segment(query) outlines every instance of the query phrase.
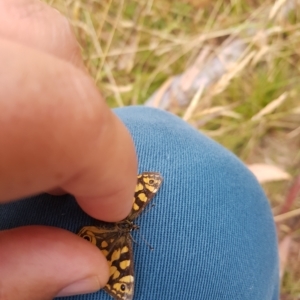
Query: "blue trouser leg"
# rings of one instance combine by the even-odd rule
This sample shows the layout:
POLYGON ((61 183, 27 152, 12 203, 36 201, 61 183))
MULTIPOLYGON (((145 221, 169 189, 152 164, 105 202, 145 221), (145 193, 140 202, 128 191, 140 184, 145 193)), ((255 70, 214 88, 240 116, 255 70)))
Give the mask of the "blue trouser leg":
MULTIPOLYGON (((144 107, 128 107, 114 110, 116 114, 120 117, 129 129, 134 139, 139 161, 139 172, 148 171, 160 172, 164 178, 162 186, 153 201, 155 205, 150 211, 146 211, 135 221, 140 227, 139 234, 133 231, 134 245, 135 281, 135 300, 196 300, 200 299, 223 300, 277 300, 279 293, 278 259, 276 233, 269 204, 261 188, 253 176, 235 156, 213 141, 192 128, 180 119, 166 112, 144 107), (151 251, 140 235, 144 237, 155 249, 151 251)), ((92 219, 83 213, 71 196, 60 196, 40 195, 26 200, 0 206, 0 230, 30 224, 41 224, 60 227, 76 232, 83 226, 92 224, 92 219)), ((112 298, 103 291, 97 293, 58 299, 87 300, 108 300, 112 298)))

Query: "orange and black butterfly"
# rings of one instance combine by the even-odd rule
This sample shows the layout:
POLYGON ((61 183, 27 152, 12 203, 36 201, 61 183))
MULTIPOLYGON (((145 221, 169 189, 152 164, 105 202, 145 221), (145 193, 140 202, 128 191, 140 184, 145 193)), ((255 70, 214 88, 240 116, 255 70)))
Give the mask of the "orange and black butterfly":
POLYGON ((114 223, 100 222, 95 226, 87 226, 82 228, 78 234, 78 235, 91 242, 99 248, 106 257, 110 268, 110 275, 108 283, 103 289, 116 300, 132 300, 134 292, 134 275, 133 256, 131 231, 138 228, 133 222, 156 194, 163 180, 162 176, 158 173, 154 172, 145 172, 137 176, 137 183, 134 196, 132 209, 128 217, 121 221, 114 223))

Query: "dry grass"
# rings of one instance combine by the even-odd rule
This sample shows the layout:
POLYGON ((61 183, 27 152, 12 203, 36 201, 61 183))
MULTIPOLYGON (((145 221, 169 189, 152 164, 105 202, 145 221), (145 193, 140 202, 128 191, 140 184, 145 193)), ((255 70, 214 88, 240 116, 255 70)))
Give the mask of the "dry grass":
MULTIPOLYGON (((88 69, 111 106, 142 104, 160 87, 165 83, 164 87, 152 103, 159 106, 175 75, 183 73, 179 87, 179 92, 172 92, 172 102, 166 104, 169 109, 237 154, 243 161, 249 164, 258 162, 274 165, 286 171, 294 178, 299 174, 300 156, 300 106, 299 102, 300 76, 300 25, 298 0, 253 0, 181 1, 159 0, 154 1, 136 0, 48 0, 48 2, 67 16, 73 24, 83 51, 83 56, 88 69), (195 77, 190 76, 196 72, 201 73, 202 80, 210 79, 205 85, 195 84, 195 77)), ((290 246, 281 251, 288 257, 284 269, 284 275, 282 281, 282 299, 300 299, 300 218, 298 213, 283 216, 283 220, 277 221, 280 239, 291 237, 290 246)), ((300 188, 296 183, 293 193, 289 195, 289 188, 294 179, 263 185, 277 216, 300 208, 300 199, 297 195, 300 188)))

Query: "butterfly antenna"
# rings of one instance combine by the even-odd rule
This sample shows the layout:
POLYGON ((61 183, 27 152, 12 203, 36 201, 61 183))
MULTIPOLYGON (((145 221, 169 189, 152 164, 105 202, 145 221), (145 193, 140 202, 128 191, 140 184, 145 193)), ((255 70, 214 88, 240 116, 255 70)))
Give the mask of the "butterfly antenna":
POLYGON ((148 208, 143 212, 146 213, 150 212, 150 210, 157 204, 153 203, 152 203, 150 207, 146 207, 148 208))
POLYGON ((154 246, 153 248, 150 243, 146 240, 142 234, 138 231, 138 233, 144 242, 149 248, 150 250, 154 250, 154 246))
MULTIPOLYGON (((137 232, 144 242, 149 248, 150 250, 154 250, 154 246, 153 248, 150 244, 139 231, 139 227, 138 225, 134 225, 137 226, 134 228, 138 231, 137 232)), ((136 243, 137 245, 141 245, 133 239, 132 234, 131 237, 134 243, 136 243)))

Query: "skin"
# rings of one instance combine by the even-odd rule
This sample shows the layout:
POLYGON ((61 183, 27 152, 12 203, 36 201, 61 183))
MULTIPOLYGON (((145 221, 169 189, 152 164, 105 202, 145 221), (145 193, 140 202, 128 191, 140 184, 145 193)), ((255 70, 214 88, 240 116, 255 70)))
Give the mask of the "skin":
MULTIPOLYGON (((74 195, 78 203, 84 211, 95 218, 107 221, 117 221, 126 217, 130 211, 136 179, 137 163, 134 147, 130 134, 122 123, 110 110, 85 69, 80 54, 78 44, 66 19, 55 10, 38 0, 0 0, 0 142, 0 203, 6 202, 45 191, 56 193, 66 192, 74 195)), ((105 285, 108 279, 108 269, 107 262, 96 247, 70 232, 57 228, 42 226, 27 226, 0 232, 0 299, 19 300, 51 299, 57 295, 68 295, 96 291, 105 285)))

